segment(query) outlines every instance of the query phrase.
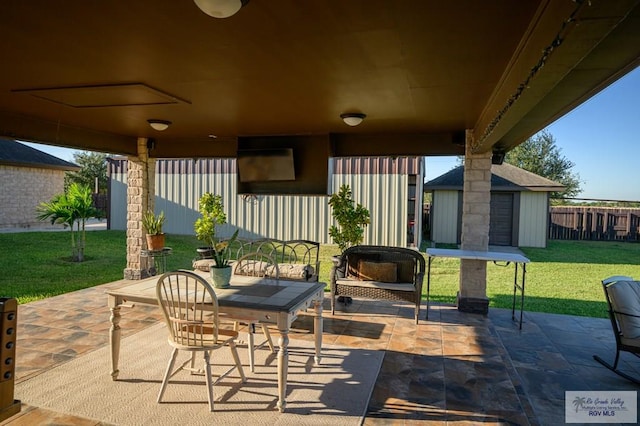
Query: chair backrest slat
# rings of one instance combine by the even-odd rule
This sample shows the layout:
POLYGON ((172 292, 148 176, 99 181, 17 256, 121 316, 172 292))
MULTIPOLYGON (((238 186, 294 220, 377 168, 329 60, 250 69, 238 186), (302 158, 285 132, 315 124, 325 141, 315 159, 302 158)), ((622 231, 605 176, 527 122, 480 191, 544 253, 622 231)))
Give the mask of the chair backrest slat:
POLYGON ((210 346, 217 341, 219 324, 218 313, 218 302, 214 291, 210 284, 203 278, 189 271, 181 271, 164 273, 158 280, 156 288, 156 295, 174 344, 187 347, 199 346, 198 347, 210 346))

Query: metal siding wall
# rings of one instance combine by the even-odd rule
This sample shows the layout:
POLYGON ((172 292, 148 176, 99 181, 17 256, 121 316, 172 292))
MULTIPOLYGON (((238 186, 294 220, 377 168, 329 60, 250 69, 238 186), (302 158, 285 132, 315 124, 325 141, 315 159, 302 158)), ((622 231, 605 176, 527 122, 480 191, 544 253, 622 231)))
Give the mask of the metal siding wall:
POLYGON ((110 223, 110 229, 117 230, 126 230, 127 222, 127 172, 121 168, 118 172, 111 171, 109 175, 111 180, 110 187, 110 213, 109 217, 110 223))
POLYGON ((520 197, 519 237, 518 245, 522 247, 545 247, 546 242, 547 222, 548 211, 547 202, 547 192, 521 192, 520 197))
POLYGON ((420 157, 417 173, 416 180, 415 209, 414 245, 419 248, 421 245, 423 234, 423 214, 424 192, 425 171, 426 161, 425 157, 420 157))
MULTIPOLYGON (((237 194, 237 184, 234 159, 201 159, 196 161, 186 160, 157 160, 155 212, 164 211, 167 217, 164 228, 165 232, 173 234, 194 235, 193 225, 198 216, 198 200, 203 193, 210 192, 222 195, 227 217, 228 225, 219 229, 220 237, 230 236, 237 226, 240 230, 240 237, 253 238, 267 237, 283 239, 307 239, 326 244, 333 244, 327 232, 333 222, 327 196, 291 196, 269 195, 245 196, 237 194)), ((404 174, 366 174, 362 175, 332 175, 329 184, 329 193, 335 192, 343 184, 350 185, 356 202, 360 203, 372 212, 371 224, 365 231, 365 243, 406 247, 407 240, 408 176, 404 174)), ((125 172, 117 174, 111 173, 113 191, 111 195, 112 229, 126 229, 126 198, 127 176, 125 172)))
POLYGON ((455 244, 457 241, 457 228, 458 206, 458 191, 433 191, 432 213, 432 222, 431 237, 433 242, 455 244))
MULTIPOLYGON (((408 179, 407 175, 391 174, 382 175, 334 175, 333 187, 336 192, 342 184, 348 184, 353 192, 354 201, 361 204, 371 212, 371 224, 366 228, 364 242, 366 244, 384 245, 405 247, 407 243, 407 227, 408 179)), ((334 223, 331 217, 330 224, 334 223)))
POLYGON ((283 239, 306 239, 328 244, 328 229, 326 225, 328 214, 327 197, 319 196, 294 196, 261 195, 254 197, 236 196, 236 202, 237 208, 235 216, 228 219, 242 230, 240 235, 247 238, 256 238, 267 237, 283 239))

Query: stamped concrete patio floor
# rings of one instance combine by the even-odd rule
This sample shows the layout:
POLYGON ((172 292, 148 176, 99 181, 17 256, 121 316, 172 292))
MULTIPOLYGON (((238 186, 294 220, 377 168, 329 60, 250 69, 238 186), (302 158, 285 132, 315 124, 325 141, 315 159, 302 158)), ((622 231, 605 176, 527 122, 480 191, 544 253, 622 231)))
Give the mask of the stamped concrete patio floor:
MULTIPOLYGON (((491 308, 488 315, 466 314, 449 305, 432 305, 426 321, 424 306, 418 326, 413 321, 413 307, 409 304, 358 300, 346 307, 340 304, 335 316, 331 316, 328 297, 325 301, 324 343, 385 351, 385 356, 364 421, 365 425, 435 424, 480 424, 559 425, 565 421, 565 390, 638 390, 638 386, 619 377, 593 360, 593 353, 611 361, 616 352, 609 320, 525 312, 522 331, 511 318, 511 311, 491 308)), ((19 306, 16 378, 19 382, 50 368, 108 344, 109 313, 105 288, 123 283, 119 281, 19 306)), ((5 425, 96 425, 96 421, 31 406, 23 399, 21 412, 0 424, 5 425)), ((123 337, 159 321, 161 312, 155 307, 139 305, 122 311, 123 337)), ((294 324, 290 337, 294 339, 312 339, 312 316, 302 313, 294 324)), ((630 354, 622 354, 622 364, 627 371, 640 376, 640 362, 630 354)))

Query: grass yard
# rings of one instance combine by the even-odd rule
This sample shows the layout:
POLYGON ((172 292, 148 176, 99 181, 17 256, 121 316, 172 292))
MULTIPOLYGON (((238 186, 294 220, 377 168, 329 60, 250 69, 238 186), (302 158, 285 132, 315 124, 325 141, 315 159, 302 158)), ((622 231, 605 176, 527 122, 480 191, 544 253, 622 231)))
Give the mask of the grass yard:
MULTIPOLYGON (((121 279, 125 265, 125 231, 88 231, 84 263, 71 263, 70 232, 32 232, 0 234, 0 266, 4 272, 0 278, 0 297, 13 297, 24 303, 121 279)), ((595 317, 606 317, 606 306, 600 280, 611 275, 630 275, 640 280, 640 243, 572 241, 550 241, 546 249, 521 249, 531 261, 527 268, 525 310, 595 317)), ((431 301, 454 303, 458 286, 460 260, 437 258, 432 262, 431 301)), ((488 263, 487 291, 491 306, 511 309, 513 266, 505 267, 488 263)), ((194 236, 168 235, 166 244, 174 249, 167 261, 168 269, 191 268, 191 262, 196 256, 195 248, 202 245, 194 236)), ((320 253, 321 263, 320 280, 328 283, 332 256, 340 253, 336 245, 322 245, 320 253)))
MULTIPOLYGON (((628 275, 640 280, 640 244, 616 242, 566 241, 549 241, 547 249, 522 248, 523 253, 532 261, 527 265, 525 299, 525 310, 530 311, 597 317, 607 317, 606 304, 600 280, 612 275, 628 275)), ((432 263, 431 300, 449 303, 454 303, 458 285, 459 269, 460 261, 452 259, 435 259, 432 263)), ((490 306, 505 308, 512 308, 514 266, 505 267, 487 263, 487 294, 490 300, 490 306)))

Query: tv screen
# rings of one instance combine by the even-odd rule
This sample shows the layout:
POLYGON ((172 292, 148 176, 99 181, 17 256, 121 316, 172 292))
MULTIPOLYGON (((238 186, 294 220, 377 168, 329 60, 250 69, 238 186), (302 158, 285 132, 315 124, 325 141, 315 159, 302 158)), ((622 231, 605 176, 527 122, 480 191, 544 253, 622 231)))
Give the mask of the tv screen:
POLYGON ((292 148, 277 148, 275 149, 248 149, 238 150, 237 155, 237 164, 239 180, 241 183, 256 182, 279 181, 291 181, 295 180, 295 172, 293 154, 292 148))

